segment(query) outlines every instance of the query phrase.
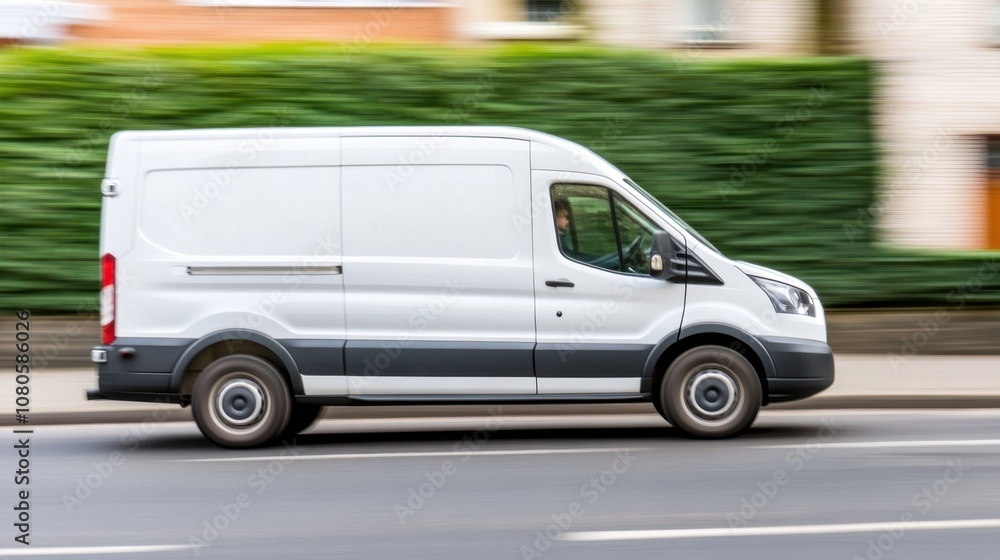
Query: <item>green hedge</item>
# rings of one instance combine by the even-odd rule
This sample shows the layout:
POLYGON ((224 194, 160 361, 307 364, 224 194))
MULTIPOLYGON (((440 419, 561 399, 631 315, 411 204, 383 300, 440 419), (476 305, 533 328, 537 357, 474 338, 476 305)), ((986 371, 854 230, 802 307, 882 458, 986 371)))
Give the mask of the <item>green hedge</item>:
MULTIPOLYGON (((904 254, 875 247, 869 213, 876 214, 877 155, 872 133, 873 66, 858 59, 737 60, 694 62, 685 57, 583 48, 520 46, 506 49, 461 51, 400 46, 358 49, 338 46, 298 45, 125 51, 24 49, 0 55, 0 309, 27 307, 42 312, 65 312, 92 305, 96 291, 100 190, 109 133, 123 129, 160 129, 283 125, 500 124, 533 128, 575 140, 609 159, 679 213, 731 257, 780 268, 813 284, 828 304, 842 306, 931 304, 952 306, 957 291, 984 266, 980 256, 904 254)), ((972 286, 963 302, 1000 303, 1000 277, 988 273, 985 286, 972 286)))

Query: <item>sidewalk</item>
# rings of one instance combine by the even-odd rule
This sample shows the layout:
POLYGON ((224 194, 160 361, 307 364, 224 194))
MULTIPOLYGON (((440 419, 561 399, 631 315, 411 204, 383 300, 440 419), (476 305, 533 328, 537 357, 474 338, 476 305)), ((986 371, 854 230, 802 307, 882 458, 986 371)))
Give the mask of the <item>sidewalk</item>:
MULTIPOLYGON (((773 407, 787 409, 914 407, 948 408, 953 407, 1000 407, 1000 356, 918 356, 897 362, 885 355, 838 355, 836 359, 837 379, 832 388, 812 398, 773 407)), ((86 401, 85 389, 96 387, 96 374, 88 369, 42 370, 32 376, 29 422, 34 425, 55 424, 191 420, 190 409, 179 406, 110 401, 86 401)), ((481 405, 459 406, 330 407, 324 416, 333 418, 351 418, 479 415, 490 407, 481 405)), ((654 413, 650 405, 612 404, 605 405, 504 405, 504 412, 515 415, 548 414, 613 413, 617 412, 654 413)), ((0 414, 0 425, 15 425, 13 414, 14 376, 3 376, 2 394, 10 395, 10 413, 0 414)))

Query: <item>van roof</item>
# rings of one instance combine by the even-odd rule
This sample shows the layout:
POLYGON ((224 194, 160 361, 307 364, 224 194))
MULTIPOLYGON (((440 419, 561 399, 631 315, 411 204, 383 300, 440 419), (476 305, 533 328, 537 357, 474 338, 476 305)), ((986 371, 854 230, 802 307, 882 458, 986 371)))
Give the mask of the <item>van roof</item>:
POLYGON ((365 137, 436 136, 501 138, 538 141, 544 143, 563 143, 568 141, 548 134, 524 128, 505 126, 472 126, 442 125, 440 126, 368 126, 346 127, 260 127, 238 128, 121 131, 114 134, 116 138, 132 140, 162 140, 169 139, 246 137, 256 132, 266 132, 281 137, 365 137))
POLYGON ((276 127, 121 131, 112 135, 110 149, 113 153, 115 144, 123 144, 134 141, 192 140, 260 137, 277 138, 396 137, 433 137, 437 136, 499 138, 530 141, 550 148, 549 153, 555 152, 571 156, 559 158, 564 163, 571 160, 574 171, 605 174, 620 179, 624 174, 585 146, 553 135, 529 129, 509 126, 470 126, 442 125, 438 126, 369 126, 347 127, 276 127))

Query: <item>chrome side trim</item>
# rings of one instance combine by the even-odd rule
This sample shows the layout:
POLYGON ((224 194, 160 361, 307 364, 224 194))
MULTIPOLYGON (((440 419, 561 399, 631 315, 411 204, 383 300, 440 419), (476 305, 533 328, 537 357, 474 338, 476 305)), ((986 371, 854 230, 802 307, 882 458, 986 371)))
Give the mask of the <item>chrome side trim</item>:
POLYGON ((335 266, 187 266, 187 275, 196 276, 223 275, 229 276, 256 275, 338 275, 342 274, 342 266, 335 266))

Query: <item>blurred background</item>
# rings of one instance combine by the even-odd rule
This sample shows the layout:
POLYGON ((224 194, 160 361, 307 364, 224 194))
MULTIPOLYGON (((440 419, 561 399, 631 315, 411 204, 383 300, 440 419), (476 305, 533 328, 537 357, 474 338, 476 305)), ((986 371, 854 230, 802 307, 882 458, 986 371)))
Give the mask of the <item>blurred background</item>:
POLYGON ((899 352, 916 333, 920 352, 989 354, 997 351, 1000 286, 1000 55, 1000 0, 464 0, 445 2, 422 0, 0 0, 0 309, 71 318, 83 331, 70 337, 79 348, 52 357, 86 366, 86 348, 96 338, 98 195, 110 134, 127 129, 415 124, 523 126, 570 138, 613 162, 698 229, 730 257, 778 268, 810 282, 830 309, 831 339, 837 352, 899 352))
MULTIPOLYGON (((799 560, 806 558, 996 558, 1000 475, 1000 261, 1000 0, 0 0, 0 362, 13 364, 15 309, 31 310, 32 538, 47 550, 0 548, 0 556, 88 554, 94 558, 286 557, 411 558, 476 558, 757 558, 799 560), (733 258, 776 268, 809 282, 825 303, 838 380, 830 390, 802 402, 768 407, 745 437, 721 442, 687 442, 646 404, 473 407, 330 407, 319 427, 300 437, 301 446, 225 453, 205 442, 191 422, 190 407, 84 400, 84 390, 97 386, 88 350, 98 342, 98 240, 102 181, 110 136, 118 130, 259 127, 250 150, 265 145, 270 126, 477 125, 525 126, 576 141, 615 164, 733 258), (573 531, 665 530, 670 540, 553 541, 582 502, 586 513, 570 519, 573 531), (718 536, 719 528, 795 526, 789 536, 718 536), (907 517, 932 524, 889 531, 882 524, 907 517), (483 453, 456 457, 470 440, 483 453), (641 459, 622 471, 622 452, 641 459), (673 531, 694 528, 695 540, 673 531)), ((14 425, 14 373, 8 366, 0 384, 10 406, 0 425, 14 425)))

